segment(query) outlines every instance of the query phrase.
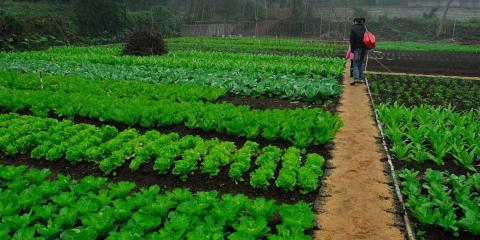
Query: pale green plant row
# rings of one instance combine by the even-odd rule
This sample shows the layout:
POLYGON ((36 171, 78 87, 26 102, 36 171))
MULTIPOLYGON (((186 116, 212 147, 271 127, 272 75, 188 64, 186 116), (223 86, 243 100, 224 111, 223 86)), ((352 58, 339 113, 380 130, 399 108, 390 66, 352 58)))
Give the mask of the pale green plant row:
POLYGON ((222 170, 228 169, 228 174, 232 181, 241 182, 249 179, 252 187, 258 189, 268 189, 275 178, 275 186, 285 191, 291 191, 300 188, 301 192, 306 193, 317 190, 320 178, 323 174, 324 158, 317 154, 303 154, 299 149, 292 147, 285 150, 272 146, 261 149, 257 143, 248 141, 239 150, 233 142, 221 141, 217 139, 205 140, 197 136, 188 135, 181 138, 176 133, 162 134, 155 130, 149 131, 142 135, 136 129, 130 129, 119 132, 116 128, 106 125, 100 128, 87 124, 75 124, 68 120, 63 121, 11 114, 9 115, 0 115, 0 150, 8 155, 13 156, 20 154, 31 153, 32 159, 45 159, 53 162, 64 158, 73 164, 85 161, 97 164, 104 173, 109 174, 128 163, 130 170, 136 171, 145 164, 153 162, 153 170, 162 175, 171 173, 184 181, 192 174, 200 172, 212 178, 218 176, 222 170), (275 176, 277 167, 282 165, 279 175, 275 176), (253 170, 254 157, 257 169, 253 170), (249 171, 252 175, 246 176, 249 171))
POLYGON ((385 129, 385 133, 391 144, 390 150, 393 154, 395 158, 401 161, 414 161, 421 164, 427 161, 431 161, 439 165, 443 165, 447 159, 452 161, 470 171, 477 171, 480 163, 480 109, 472 110, 461 113, 456 112, 452 107, 441 107, 421 106, 408 108, 404 106, 395 104, 394 105, 380 104, 376 110, 385 129))
POLYGON ((227 239, 231 240, 250 239, 267 239, 271 240, 292 239, 306 240, 311 238, 306 232, 313 228, 315 216, 310 206, 303 202, 292 205, 285 204, 279 205, 275 201, 262 198, 250 199, 243 195, 220 194, 216 191, 191 193, 188 189, 176 189, 161 193, 159 186, 155 185, 136 191, 136 183, 128 182, 109 183, 106 178, 87 176, 77 181, 68 176, 60 174, 53 175, 49 169, 41 169, 0 165, 0 239, 83 239, 132 240, 136 239, 159 240, 182 239, 194 240, 201 239, 227 239))
POLYGON ((152 84, 136 81, 116 81, 110 80, 98 81, 90 80, 80 77, 74 77, 44 76, 41 78, 38 74, 11 72, 0 72, 0 86, 12 89, 23 90, 33 90, 37 91, 42 90, 54 91, 68 93, 84 93, 92 95, 106 95, 121 98, 133 98, 140 97, 151 100, 167 100, 179 102, 196 102, 200 101, 211 102, 215 102, 221 97, 226 95, 225 91, 221 89, 208 86, 204 86, 189 84, 152 84), (43 80, 43 85, 40 81, 43 80))

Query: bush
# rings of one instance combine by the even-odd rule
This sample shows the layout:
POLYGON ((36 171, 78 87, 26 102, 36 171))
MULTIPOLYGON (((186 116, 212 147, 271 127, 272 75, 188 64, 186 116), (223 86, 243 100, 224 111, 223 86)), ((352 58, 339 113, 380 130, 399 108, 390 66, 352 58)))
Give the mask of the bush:
POLYGON ((140 31, 135 33, 128 39, 122 52, 123 55, 150 56, 153 55, 162 55, 166 53, 165 43, 160 33, 152 31, 140 31))

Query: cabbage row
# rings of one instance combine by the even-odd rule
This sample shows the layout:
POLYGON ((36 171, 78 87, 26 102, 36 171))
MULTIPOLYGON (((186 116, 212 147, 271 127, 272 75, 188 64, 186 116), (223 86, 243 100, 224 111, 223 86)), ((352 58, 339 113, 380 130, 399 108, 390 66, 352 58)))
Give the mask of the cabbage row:
POLYGON ((136 185, 130 182, 109 183, 106 178, 88 176, 77 181, 68 176, 58 174, 54 176, 48 169, 7 166, 0 166, 0 239, 7 239, 178 239, 228 239, 232 240, 245 239, 267 239, 271 240, 290 239, 312 239, 306 232, 313 229, 315 216, 310 206, 302 202, 292 205, 278 205, 274 201, 261 198, 252 200, 242 195, 219 194, 215 191, 192 193, 187 189, 176 189, 162 193, 157 185, 135 191, 136 185))
POLYGON ((297 148, 291 147, 286 150, 271 146, 261 149, 257 143, 248 140, 239 150, 233 142, 221 141, 217 139, 205 140, 197 136, 187 135, 181 139, 177 133, 167 134, 161 134, 157 131, 149 131, 142 135, 136 129, 130 129, 119 132, 116 128, 109 126, 97 127, 86 124, 75 124, 70 120, 61 121, 28 116, 21 116, 14 114, 0 115, 0 151, 12 156, 19 154, 30 153, 33 159, 45 159, 49 161, 56 161, 64 158, 73 164, 83 161, 95 162, 103 172, 109 174, 127 163, 132 171, 136 171, 144 164, 153 163, 153 169, 160 174, 172 174, 185 181, 190 175, 199 172, 212 177, 218 176, 221 171, 225 170, 233 181, 242 182, 249 178, 251 186, 258 189, 266 189, 275 180, 276 186, 287 192, 299 189, 304 194, 318 189, 318 182, 323 174, 324 158, 317 154, 308 154, 304 165, 302 159, 305 155, 297 148), (280 175, 274 176, 277 165, 280 170, 280 175), (253 169, 253 158, 260 167, 253 169), (267 164, 270 172, 264 171, 267 164), (246 175, 251 171, 251 176, 246 175), (259 183, 258 179, 264 180, 259 183))
POLYGON ((182 68, 171 68, 154 65, 113 65, 87 62, 36 60, 5 57, 0 57, 0 71, 35 72, 41 70, 48 75, 71 76, 73 75, 95 80, 132 80, 150 83, 192 84, 220 88, 232 95, 237 95, 249 97, 271 97, 307 101, 330 101, 339 97, 341 93, 341 86, 338 81, 338 77, 331 75, 324 76, 314 75, 285 74, 265 71, 247 72, 236 70, 224 70, 200 69, 190 70, 182 68))
POLYGON ((216 52, 188 51, 175 51, 163 56, 146 57, 126 56, 120 56, 121 46, 104 46, 100 47, 55 47, 45 51, 1 54, 0 57, 8 57, 14 59, 47 60, 56 62, 67 61, 98 63, 117 65, 151 65, 169 68, 179 68, 191 70, 204 69, 208 69, 217 71, 230 70, 236 70, 253 73, 258 72, 273 72, 281 74, 287 74, 333 76, 337 78, 342 77, 344 66, 344 61, 339 58, 322 58, 307 56, 289 56, 240 54, 216 52))

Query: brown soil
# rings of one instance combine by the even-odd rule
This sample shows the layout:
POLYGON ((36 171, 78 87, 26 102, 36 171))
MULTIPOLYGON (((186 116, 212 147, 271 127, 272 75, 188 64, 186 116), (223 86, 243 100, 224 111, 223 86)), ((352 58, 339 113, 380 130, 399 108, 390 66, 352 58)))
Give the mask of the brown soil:
POLYGON ((247 105, 251 107, 249 108, 262 110, 271 109, 282 109, 309 108, 320 108, 326 111, 334 113, 336 110, 338 104, 338 100, 332 100, 324 102, 318 102, 292 101, 287 99, 271 98, 261 98, 247 97, 229 96, 225 96, 220 98, 217 102, 226 102, 231 103, 238 106, 241 105, 247 105))
POLYGON ((370 57, 382 57, 377 61, 372 58, 369 62, 368 68, 370 71, 410 73, 444 75, 465 76, 471 76, 476 77, 480 76, 480 54, 470 53, 438 52, 402 51, 384 50, 382 54, 371 53, 370 57), (386 66, 389 69, 385 69, 386 66))
POLYGON ((381 72, 367 71, 366 74, 377 75, 383 75, 402 76, 409 76, 428 77, 432 77, 430 78, 436 77, 452 79, 469 80, 480 81, 480 77, 476 77, 460 76, 454 76, 438 75, 420 74, 400 73, 395 73, 381 72))
POLYGON ((333 151, 331 163, 333 169, 323 182, 326 197, 319 208, 318 222, 320 230, 315 233, 316 239, 356 239, 387 239, 391 240, 404 238, 400 229, 395 226, 394 201, 388 178, 384 173, 385 168, 379 146, 376 141, 378 133, 372 118, 372 111, 368 97, 365 92, 365 85, 350 86, 349 66, 346 66, 344 92, 339 110, 344 126, 337 134, 334 141, 335 147, 333 151))

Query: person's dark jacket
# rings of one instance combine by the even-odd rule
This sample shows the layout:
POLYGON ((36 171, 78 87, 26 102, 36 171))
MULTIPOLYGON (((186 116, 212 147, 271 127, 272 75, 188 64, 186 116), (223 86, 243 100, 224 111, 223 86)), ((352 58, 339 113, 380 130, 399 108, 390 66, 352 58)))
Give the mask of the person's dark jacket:
POLYGON ((350 36, 350 44, 353 52, 356 49, 361 48, 365 48, 365 46, 363 42, 364 35, 366 30, 364 24, 356 24, 352 26, 350 36))

